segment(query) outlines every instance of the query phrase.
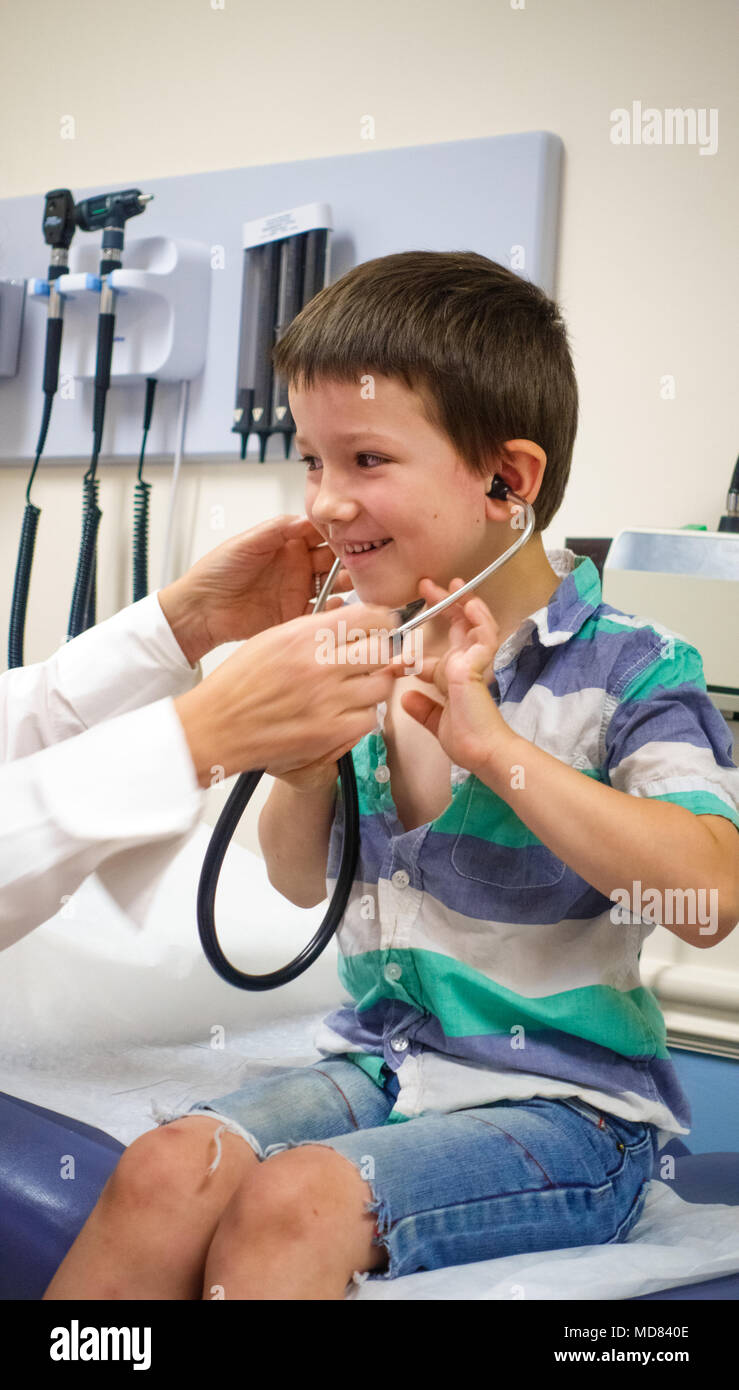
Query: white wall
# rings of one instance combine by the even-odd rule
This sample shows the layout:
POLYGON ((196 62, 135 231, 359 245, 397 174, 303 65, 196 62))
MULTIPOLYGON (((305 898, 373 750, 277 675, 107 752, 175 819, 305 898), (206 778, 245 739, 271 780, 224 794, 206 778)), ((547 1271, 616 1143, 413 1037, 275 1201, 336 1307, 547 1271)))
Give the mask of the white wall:
MULTIPOLYGON (((565 141, 565 161, 558 295, 569 325, 581 396, 581 418, 568 496, 545 536, 548 545, 560 545, 565 534, 610 534, 625 524, 718 523, 736 451, 737 174, 734 0, 600 0, 520 0, 522 10, 505 0, 374 0, 371 6, 288 0, 274 7, 229 0, 133 0, 122 7, 93 0, 70 0, 58 33, 59 9, 51 0, 26 0, 5 10, 0 58, 0 117, 3 134, 0 197, 39 194, 56 185, 76 187, 152 177, 367 150, 359 122, 369 112, 376 122, 375 149, 539 129, 553 130, 565 141), (718 110, 718 151, 701 156, 698 146, 612 145, 610 111, 637 101, 654 106, 718 110), (659 382, 668 373, 675 377, 676 399, 662 399, 659 382), (60 139, 61 117, 75 116, 76 139, 60 139), (39 61, 43 35, 53 38, 54 61, 39 61)), ((79 535, 80 469, 47 463, 33 496, 44 509, 30 616, 29 658, 44 656, 65 628, 79 535)), ((277 502, 301 510, 301 467, 278 462, 259 472, 221 465, 186 466, 179 554, 183 565, 221 538, 206 529, 209 500, 223 504, 229 532, 266 517, 277 502)), ((113 611, 128 596, 120 560, 127 555, 133 469, 100 466, 107 537, 116 508, 120 516, 119 542, 100 556, 100 615, 113 611)), ((5 632, 27 467, 0 467, 0 633, 5 632)), ((154 491, 153 572, 157 576, 166 497, 162 486, 154 491)), ((166 467, 152 464, 149 477, 167 477, 166 467)))
MULTIPOLYGON (((63 11, 49 0, 28 0, 5 10, 0 65, 0 111, 4 160, 0 197, 39 194, 54 186, 76 187, 201 171, 362 151, 361 118, 374 116, 378 149, 546 128, 561 135, 566 151, 557 296, 568 320, 581 396, 581 418, 568 497, 545 536, 545 545, 560 546, 566 534, 610 535, 626 524, 680 526, 689 521, 717 526, 737 449, 736 414, 737 193, 735 0, 557 0, 456 0, 374 0, 371 6, 350 6, 343 0, 285 0, 277 6, 222 0, 128 0, 124 6, 72 0, 63 11), (703 156, 697 145, 613 145, 610 112, 636 102, 656 108, 683 107, 718 112, 718 151, 703 156), (61 118, 75 116, 76 139, 61 140, 61 118), (675 377, 675 399, 662 399, 660 384, 667 373, 675 377)), ((261 471, 205 462, 184 465, 176 559, 182 568, 222 539, 278 511, 302 511, 302 466, 268 462, 261 471), (224 507, 226 532, 209 531, 210 506, 224 507)), ((82 469, 48 462, 38 479, 33 498, 43 510, 29 616, 28 660, 45 657, 64 634, 78 545, 82 469)), ((106 617, 128 600, 132 469, 103 464, 100 471, 107 544, 99 560, 99 617, 106 617)), ((0 468, 0 633, 5 633, 28 463, 0 468)), ((168 477, 166 466, 153 464, 152 574, 159 575, 168 477)), ((676 942, 674 950, 717 966, 722 955, 739 952, 733 941, 700 958, 676 942)))

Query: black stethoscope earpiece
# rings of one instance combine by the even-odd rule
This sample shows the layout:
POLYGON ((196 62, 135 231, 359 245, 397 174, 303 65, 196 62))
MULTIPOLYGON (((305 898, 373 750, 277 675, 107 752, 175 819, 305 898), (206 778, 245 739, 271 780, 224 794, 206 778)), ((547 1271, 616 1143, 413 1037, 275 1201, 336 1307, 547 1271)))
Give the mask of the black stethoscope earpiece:
POLYGON ((493 477, 491 485, 486 495, 493 498, 505 501, 510 491, 509 487, 502 478, 501 475, 496 473, 493 477))

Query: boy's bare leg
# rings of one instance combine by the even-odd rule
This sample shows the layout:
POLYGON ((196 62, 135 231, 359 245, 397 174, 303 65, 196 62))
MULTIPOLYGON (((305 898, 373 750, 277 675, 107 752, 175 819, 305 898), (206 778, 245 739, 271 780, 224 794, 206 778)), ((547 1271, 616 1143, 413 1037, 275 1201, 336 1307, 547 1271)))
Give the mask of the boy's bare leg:
POLYGON ((212 1174, 206 1171, 217 1155, 213 1137, 223 1120, 199 1113, 179 1119, 140 1136, 123 1153, 89 1217, 44 1293, 44 1300, 140 1299, 144 1300, 201 1299, 206 1253, 220 1218, 234 1191, 260 1166, 256 1154, 241 1136, 223 1129, 220 1135, 221 1158, 212 1174))
POLYGON ((307 1144, 269 1156, 247 1182, 238 1186, 221 1216, 206 1258, 202 1297, 249 1300, 342 1300, 354 1272, 387 1271, 387 1250, 371 1242, 376 1230, 376 1214, 364 1209, 373 1196, 369 1185, 350 1161, 330 1147, 307 1144))

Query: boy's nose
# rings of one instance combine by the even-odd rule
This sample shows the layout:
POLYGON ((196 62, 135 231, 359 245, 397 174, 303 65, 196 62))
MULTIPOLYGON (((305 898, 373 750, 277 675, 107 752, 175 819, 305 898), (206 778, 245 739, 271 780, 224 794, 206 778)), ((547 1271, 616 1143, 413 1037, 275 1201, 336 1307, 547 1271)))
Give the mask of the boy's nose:
POLYGON ((315 523, 319 523, 329 527, 333 524, 347 524, 355 517, 359 509, 356 503, 349 496, 342 494, 342 490, 334 485, 328 486, 323 481, 318 494, 313 501, 312 510, 312 518, 315 523))

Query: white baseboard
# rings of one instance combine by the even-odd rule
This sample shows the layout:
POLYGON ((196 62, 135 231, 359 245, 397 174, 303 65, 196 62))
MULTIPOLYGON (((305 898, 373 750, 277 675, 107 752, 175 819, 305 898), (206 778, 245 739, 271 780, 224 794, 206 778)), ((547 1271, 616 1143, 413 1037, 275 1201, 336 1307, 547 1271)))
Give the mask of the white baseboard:
POLYGON ((665 1019, 668 1046, 682 1047, 719 1056, 739 1058, 739 969, 730 969, 725 966, 720 970, 703 964, 696 951, 690 964, 641 959, 641 973, 642 982, 655 993, 665 1019))

